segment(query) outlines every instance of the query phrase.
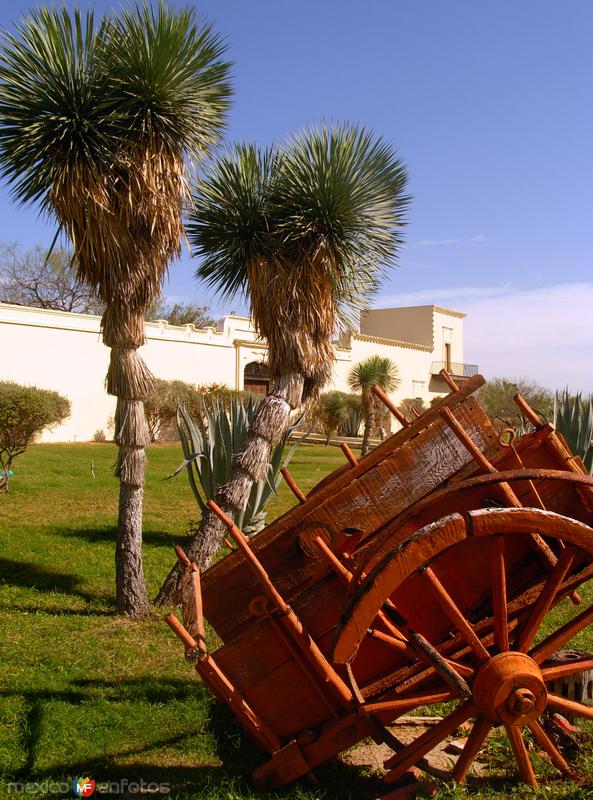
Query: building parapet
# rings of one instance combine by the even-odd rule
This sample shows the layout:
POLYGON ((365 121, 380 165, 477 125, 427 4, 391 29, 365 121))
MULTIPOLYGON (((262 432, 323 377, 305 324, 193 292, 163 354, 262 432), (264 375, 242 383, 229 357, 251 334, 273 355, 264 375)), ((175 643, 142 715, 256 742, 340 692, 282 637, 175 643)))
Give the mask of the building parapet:
POLYGON ((378 344, 383 344, 395 347, 417 350, 425 352, 431 352, 434 350, 431 346, 418 343, 409 342, 401 340, 356 333, 353 337, 354 340, 378 344))

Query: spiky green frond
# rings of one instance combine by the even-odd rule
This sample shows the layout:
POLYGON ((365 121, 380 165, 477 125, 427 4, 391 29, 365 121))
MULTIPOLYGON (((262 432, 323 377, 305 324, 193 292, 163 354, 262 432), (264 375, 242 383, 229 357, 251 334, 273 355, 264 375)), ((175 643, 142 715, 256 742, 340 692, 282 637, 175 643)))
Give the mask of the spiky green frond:
POLYGON ((57 194, 73 173, 99 175, 110 171, 115 175, 129 167, 130 151, 146 146, 197 159, 215 142, 221 130, 230 97, 229 64, 223 60, 225 46, 209 26, 198 21, 192 9, 178 11, 161 2, 155 9, 148 2, 135 4, 96 25, 92 13, 44 8, 32 12, 16 28, 15 33, 2 32, 0 55, 0 171, 12 186, 13 196, 20 202, 40 201, 45 210, 51 210, 50 193, 57 194))
POLYGON ((268 343, 269 363, 272 376, 294 371, 306 377, 305 394, 314 393, 330 378, 334 355, 331 343, 342 310, 363 308, 387 268, 395 261, 401 240, 400 228, 409 199, 404 193, 406 177, 404 168, 391 147, 364 129, 346 125, 330 129, 323 125, 293 137, 273 150, 260 151, 252 145, 238 145, 215 162, 196 185, 188 232, 195 256, 203 258, 195 274, 226 297, 236 292, 248 293, 255 326, 268 343))
POLYGON ((390 144, 367 129, 348 124, 330 127, 323 124, 290 137, 283 148, 281 164, 273 196, 277 228, 289 260, 322 264, 341 308, 360 309, 378 286, 381 279, 395 262, 402 243, 402 228, 410 198, 405 192, 407 177, 405 167, 390 144))
POLYGON ((192 157, 200 157, 218 141, 230 100, 229 63, 223 59, 226 47, 220 36, 213 32, 211 26, 198 20, 193 8, 175 9, 160 1, 156 7, 146 3, 136 3, 109 20, 102 52, 105 70, 109 76, 110 96, 122 135, 131 139, 133 144, 137 138, 148 144, 158 141, 175 152, 185 152, 192 157))
POLYGON ((215 161, 206 167, 193 192, 193 206, 187 226, 188 235, 195 254, 203 258, 195 274, 225 298, 237 294, 247 295, 249 287, 247 268, 254 260, 273 256, 274 250, 270 200, 270 191, 275 172, 277 158, 270 149, 261 149, 252 144, 240 144, 228 150, 215 161))
POLYGON ((376 385, 388 392, 396 389, 400 384, 398 367, 388 357, 384 357, 377 355, 373 355, 363 361, 358 363, 352 367, 348 377, 349 387, 356 391, 369 392, 375 384, 376 385))
POLYGON ((21 202, 40 201, 47 207, 49 191, 64 181, 73 169, 99 170, 110 163, 115 139, 105 82, 97 63, 97 45, 104 32, 104 25, 95 26, 93 14, 89 12, 84 16, 77 10, 42 8, 34 11, 17 26, 14 34, 3 32, 0 54, 0 170, 11 185, 13 196, 21 202))
POLYGON ((307 263, 324 272, 337 302, 359 308, 362 300, 371 294, 388 268, 395 263, 402 240, 401 230, 410 198, 405 194, 406 170, 392 147, 366 129, 349 124, 330 128, 322 125, 292 136, 272 153, 247 145, 239 145, 214 164, 197 185, 188 230, 195 254, 203 259, 196 275, 225 295, 248 287, 247 266, 252 258, 273 258, 288 268, 300 269, 307 263))

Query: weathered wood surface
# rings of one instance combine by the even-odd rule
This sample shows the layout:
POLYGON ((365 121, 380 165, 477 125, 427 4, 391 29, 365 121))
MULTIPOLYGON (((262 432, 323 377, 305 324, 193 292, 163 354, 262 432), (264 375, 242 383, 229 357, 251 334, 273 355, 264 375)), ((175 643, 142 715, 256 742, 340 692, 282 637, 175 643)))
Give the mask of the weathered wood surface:
MULTIPOLYGON (((421 427, 417 434, 395 450, 383 446, 380 459, 374 450, 355 467, 339 476, 331 492, 330 485, 287 513, 252 540, 252 546, 278 590, 289 604, 299 594, 314 584, 330 569, 321 558, 315 559, 303 552, 298 543, 301 534, 311 528, 327 529, 330 541, 335 541, 346 528, 361 528, 363 540, 373 535, 398 514, 452 477, 471 461, 470 456, 442 419, 436 416, 427 428, 421 427)), ((224 641, 231 637, 250 619, 249 605, 255 591, 246 565, 239 554, 233 553, 206 572, 203 577, 204 608, 207 619, 224 641)), ((485 414, 471 397, 455 413, 482 449, 489 450, 496 446, 496 434, 485 414)), ((414 425, 399 433, 410 433, 414 425)))
MULTIPOLYGON (((248 542, 282 602, 283 613, 293 614, 305 633, 322 655, 331 660, 338 625, 342 622, 337 647, 338 662, 351 660, 350 672, 337 663, 335 679, 353 689, 351 701, 328 695, 322 677, 299 647, 281 614, 263 596, 267 589, 254 575, 244 553, 234 552, 202 575, 205 616, 225 643, 215 655, 221 672, 283 745, 255 776, 261 786, 278 786, 373 732, 373 725, 387 722, 411 707, 409 697, 435 696, 449 690, 438 670, 411 646, 393 647, 389 640, 393 632, 378 613, 388 599, 408 626, 434 646, 469 681, 492 644, 528 640, 545 601, 554 604, 593 574, 593 546, 588 525, 593 519, 593 491, 579 461, 570 455, 561 439, 545 424, 510 447, 503 446, 486 415, 469 395, 483 382, 479 376, 360 460, 353 459, 324 480, 305 497, 291 486, 300 503, 248 542), (490 548, 488 514, 478 511, 509 500, 545 508, 577 519, 567 527, 566 541, 577 549, 573 564, 565 554, 555 572, 536 558, 528 542, 533 533, 542 533, 554 557, 564 554, 546 512, 531 518, 493 514, 503 525, 490 548), (352 588, 316 544, 318 537, 336 553, 351 552, 345 566, 354 575, 352 588), (381 573, 382 561, 406 539, 432 522, 431 535, 410 540, 388 571, 381 573), (356 702, 385 704, 379 716, 356 714, 356 702), (512 471, 532 469, 528 479, 512 482, 512 471), (504 470, 507 477, 477 477, 490 469, 504 470), (572 470, 575 481, 543 471, 572 470), (452 409, 456 421, 453 426, 442 408, 452 409), (506 629, 501 624, 502 608, 509 614, 506 629), (498 572, 491 562, 498 553, 498 572), (506 480, 510 492, 499 491, 506 480), (429 571, 413 571, 428 563, 429 571), (465 434, 453 429, 459 422, 465 434), (376 635, 366 634, 371 625, 376 635)), ((591 622, 593 611, 587 608, 558 638, 591 622)), ((542 661, 556 639, 547 640, 536 654, 542 661)))

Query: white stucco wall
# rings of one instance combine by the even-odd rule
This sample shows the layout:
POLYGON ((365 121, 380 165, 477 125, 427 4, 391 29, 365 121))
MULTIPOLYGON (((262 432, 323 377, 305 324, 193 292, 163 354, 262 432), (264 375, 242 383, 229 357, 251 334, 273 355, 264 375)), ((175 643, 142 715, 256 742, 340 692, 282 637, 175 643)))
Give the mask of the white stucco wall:
MULTIPOLYGON (((115 399, 105 394, 104 381, 110 353, 101 341, 99 317, 0 304, 0 379, 57 390, 69 398, 72 405, 72 415, 62 426, 43 434, 43 441, 89 441, 99 428, 108 433, 108 421, 115 411, 115 399)), ((332 385, 326 387, 348 391, 347 377, 352 365, 374 354, 386 355, 398 365, 401 383, 391 398, 397 403, 407 397, 421 397, 427 405, 434 396, 447 390, 441 380, 431 375, 431 364, 444 360, 443 327, 451 341, 451 359, 456 362, 463 362, 463 314, 427 306, 418 308, 419 318, 409 329, 420 330, 420 343, 399 340, 403 330, 397 316, 397 309, 381 310, 373 321, 372 330, 382 335, 357 334, 337 347, 332 385), (425 330, 430 323, 432 330, 429 337, 425 330)), ((197 383, 223 383, 234 388, 242 389, 244 368, 248 362, 265 360, 266 348, 258 339, 246 317, 228 316, 219 324, 219 328, 196 329, 191 325, 182 327, 170 326, 166 322, 146 323, 146 343, 141 352, 151 371, 159 377, 197 383)), ((412 309, 405 309, 407 319, 413 319, 412 309)))

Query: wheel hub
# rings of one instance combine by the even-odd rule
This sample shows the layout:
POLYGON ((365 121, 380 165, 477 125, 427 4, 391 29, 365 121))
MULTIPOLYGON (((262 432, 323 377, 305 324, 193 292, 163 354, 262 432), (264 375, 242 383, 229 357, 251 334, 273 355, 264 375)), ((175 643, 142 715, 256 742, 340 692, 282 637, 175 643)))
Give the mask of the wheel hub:
POLYGON ((480 668, 473 685, 473 699, 481 713, 493 722, 501 722, 513 726, 521 726, 540 716, 547 706, 547 691, 541 670, 535 661, 525 654, 514 652, 504 652, 493 657, 480 668))

